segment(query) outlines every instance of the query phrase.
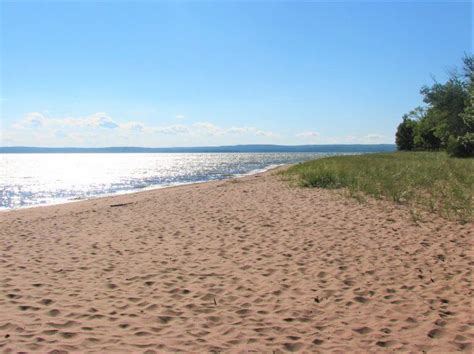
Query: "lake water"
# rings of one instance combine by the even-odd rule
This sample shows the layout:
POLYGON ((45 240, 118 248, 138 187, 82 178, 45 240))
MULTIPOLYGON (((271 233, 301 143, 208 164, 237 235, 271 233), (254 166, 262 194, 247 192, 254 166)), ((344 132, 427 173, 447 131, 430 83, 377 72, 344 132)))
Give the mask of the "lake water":
POLYGON ((142 153, 125 153, 109 154, 105 153, 67 154, 0 154, 0 210, 59 203, 102 196, 125 193, 151 188, 155 188, 221 179, 259 172, 279 165, 299 162, 335 154, 323 153, 142 153))

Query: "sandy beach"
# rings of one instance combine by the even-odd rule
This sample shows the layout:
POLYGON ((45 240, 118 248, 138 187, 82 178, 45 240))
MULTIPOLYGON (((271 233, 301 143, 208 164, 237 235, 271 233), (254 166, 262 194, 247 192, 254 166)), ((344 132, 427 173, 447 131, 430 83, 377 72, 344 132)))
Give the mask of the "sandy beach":
POLYGON ((414 224, 407 209, 388 203, 360 203, 332 191, 292 187, 272 172, 232 180, 218 181, 59 205, 0 213, 0 351, 147 352, 376 352, 383 351, 440 352, 471 351, 474 338, 472 308, 473 225, 450 222, 428 214, 420 225, 414 224))

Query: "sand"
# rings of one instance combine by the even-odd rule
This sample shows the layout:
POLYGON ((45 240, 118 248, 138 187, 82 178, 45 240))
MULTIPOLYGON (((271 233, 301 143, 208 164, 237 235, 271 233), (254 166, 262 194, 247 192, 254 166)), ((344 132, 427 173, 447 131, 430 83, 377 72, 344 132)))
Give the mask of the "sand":
POLYGON ((287 352, 369 352, 390 351, 435 352, 472 351, 473 331, 472 302, 473 224, 462 225, 431 216, 416 226, 406 209, 386 203, 360 203, 332 191, 294 188, 271 172, 239 179, 198 184, 53 206, 0 213, 0 352, 31 351, 47 352, 53 350, 111 352, 287 352))

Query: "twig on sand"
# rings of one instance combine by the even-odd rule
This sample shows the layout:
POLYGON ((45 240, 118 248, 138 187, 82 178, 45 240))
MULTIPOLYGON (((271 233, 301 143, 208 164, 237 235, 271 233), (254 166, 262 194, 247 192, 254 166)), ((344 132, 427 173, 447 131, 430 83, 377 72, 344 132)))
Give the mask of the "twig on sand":
POLYGON ((113 204, 109 206, 111 207, 118 207, 125 206, 130 204, 134 204, 131 202, 127 203, 113 204))

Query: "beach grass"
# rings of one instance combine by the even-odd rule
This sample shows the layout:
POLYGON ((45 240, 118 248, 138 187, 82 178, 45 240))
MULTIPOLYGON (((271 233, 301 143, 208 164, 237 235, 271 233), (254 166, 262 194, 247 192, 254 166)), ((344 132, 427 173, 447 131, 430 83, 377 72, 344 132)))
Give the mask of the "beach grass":
POLYGON ((295 165, 281 173, 302 187, 314 187, 330 189, 343 189, 351 196, 363 201, 368 196, 378 199, 384 199, 409 206, 413 219, 418 219, 421 210, 429 211, 451 220, 457 220, 461 222, 473 222, 474 159, 461 159, 449 157, 445 152, 396 152, 392 153, 384 153, 330 157, 306 162, 295 165))

